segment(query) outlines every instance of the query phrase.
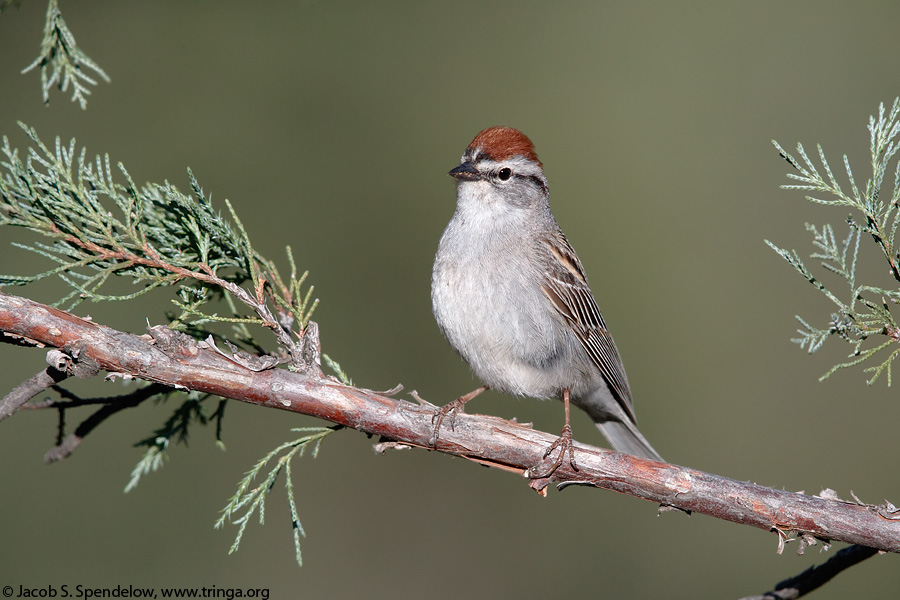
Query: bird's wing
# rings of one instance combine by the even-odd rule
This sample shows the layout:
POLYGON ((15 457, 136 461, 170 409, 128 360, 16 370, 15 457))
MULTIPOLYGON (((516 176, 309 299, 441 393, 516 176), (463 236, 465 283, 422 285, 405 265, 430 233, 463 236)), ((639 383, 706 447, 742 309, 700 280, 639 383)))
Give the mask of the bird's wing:
POLYGON ((548 263, 559 266, 546 270, 542 290, 573 331, 593 362, 601 372, 612 393, 634 423, 635 418, 631 393, 621 358, 590 289, 580 261, 562 232, 558 230, 553 237, 541 240, 541 245, 550 255, 548 263))

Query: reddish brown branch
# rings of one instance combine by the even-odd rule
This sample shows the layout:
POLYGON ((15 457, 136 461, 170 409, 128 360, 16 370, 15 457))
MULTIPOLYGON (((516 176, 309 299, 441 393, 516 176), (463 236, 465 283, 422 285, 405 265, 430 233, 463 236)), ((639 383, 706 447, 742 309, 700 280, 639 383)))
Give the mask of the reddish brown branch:
MULTIPOLYGON (((154 326, 147 337, 120 332, 26 299, 0 293, 0 329, 90 359, 105 371, 124 373, 173 387, 196 390, 259 405, 310 415, 404 444, 426 448, 433 431, 434 407, 410 403, 363 389, 345 386, 316 374, 307 375, 278 368, 254 372, 223 355, 195 343, 190 337, 154 326)), ((892 505, 867 505, 768 488, 670 464, 659 463, 576 443, 578 472, 565 463, 547 479, 529 480, 532 488, 543 491, 550 484, 581 484, 609 489, 663 504, 787 535, 793 531, 808 539, 843 541, 892 552, 900 552, 900 514, 892 505)), ((459 414, 454 429, 442 428, 436 450, 525 474, 529 468, 542 465, 544 451, 558 436, 494 417, 459 414)))

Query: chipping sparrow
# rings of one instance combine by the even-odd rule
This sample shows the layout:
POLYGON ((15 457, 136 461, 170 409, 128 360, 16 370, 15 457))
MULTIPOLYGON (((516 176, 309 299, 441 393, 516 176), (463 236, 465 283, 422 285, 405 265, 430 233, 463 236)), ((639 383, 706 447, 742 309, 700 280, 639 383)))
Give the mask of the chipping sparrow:
POLYGON ((548 475, 561 465, 566 454, 575 469, 569 414, 569 400, 587 413, 617 451, 659 461, 663 460, 636 428, 631 393, 620 356, 590 290, 581 264, 550 211, 548 184, 531 141, 517 129, 493 126, 479 133, 464 152, 460 165, 448 173, 457 180, 457 208, 440 241, 433 268, 432 289, 433 312, 442 333, 485 385, 443 407, 435 415, 435 440, 445 417, 488 388, 520 396, 539 398, 563 398, 566 420, 561 436, 547 451, 545 458, 558 448, 559 454, 548 475))

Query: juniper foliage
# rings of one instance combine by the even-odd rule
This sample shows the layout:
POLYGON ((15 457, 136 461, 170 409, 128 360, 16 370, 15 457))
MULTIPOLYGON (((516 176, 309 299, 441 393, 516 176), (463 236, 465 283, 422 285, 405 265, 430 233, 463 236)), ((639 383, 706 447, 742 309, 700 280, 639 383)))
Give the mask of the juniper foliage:
POLYGON ((799 142, 794 156, 773 140, 774 146, 794 170, 786 176, 797 183, 781 185, 782 189, 808 192, 807 200, 822 205, 849 208, 852 213, 846 218, 847 234, 839 238, 830 224, 819 226, 807 224, 815 251, 810 255, 827 272, 833 274, 842 285, 834 289, 808 267, 796 251, 784 249, 767 240, 769 245, 834 304, 835 308, 826 325, 813 325, 809 320, 796 316, 801 325, 798 337, 792 340, 811 353, 816 352, 828 339, 837 338, 850 346, 848 359, 833 366, 821 378, 827 378, 838 370, 865 364, 864 372, 869 374, 868 383, 872 384, 884 373, 890 386, 892 362, 900 353, 900 330, 891 310, 900 300, 900 251, 896 234, 900 218, 900 161, 894 161, 900 132, 900 97, 888 111, 881 103, 877 115, 869 118, 871 174, 862 188, 858 186, 847 155, 842 156, 847 183, 842 185, 833 171, 821 145, 817 145, 818 166, 799 142), (862 239, 871 239, 886 263, 894 283, 888 285, 859 281, 857 270, 860 245, 862 239))

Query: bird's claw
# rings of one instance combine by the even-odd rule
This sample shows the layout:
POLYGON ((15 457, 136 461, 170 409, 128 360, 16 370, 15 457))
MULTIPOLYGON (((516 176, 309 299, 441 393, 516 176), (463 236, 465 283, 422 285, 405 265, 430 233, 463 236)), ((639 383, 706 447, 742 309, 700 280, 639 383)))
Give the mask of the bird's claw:
POLYGON ((578 467, 574 455, 574 446, 572 438, 572 433, 570 425, 566 424, 563 429, 560 436, 553 442, 545 452, 543 456, 544 459, 548 458, 555 450, 559 449, 559 453, 554 461, 546 472, 538 474, 531 468, 531 479, 541 479, 549 477, 563 464, 567 455, 569 464, 573 470, 578 471, 578 467))
POLYGON ((455 431, 456 418, 459 413, 464 411, 464 406, 467 400, 462 396, 437 409, 432 418, 432 423, 434 427, 431 439, 429 440, 429 444, 432 448, 436 446, 439 431, 445 419, 450 416, 449 424, 452 431, 455 431))

